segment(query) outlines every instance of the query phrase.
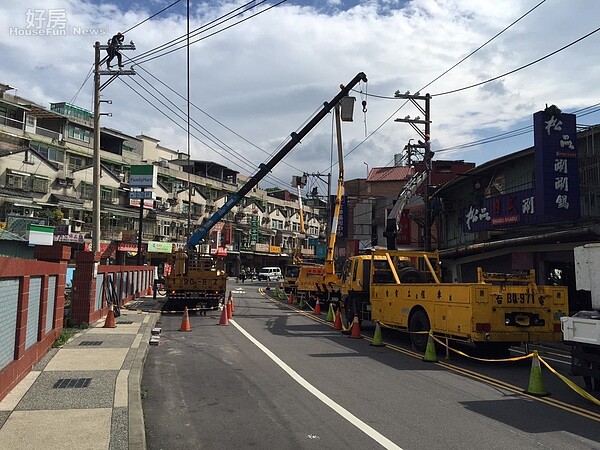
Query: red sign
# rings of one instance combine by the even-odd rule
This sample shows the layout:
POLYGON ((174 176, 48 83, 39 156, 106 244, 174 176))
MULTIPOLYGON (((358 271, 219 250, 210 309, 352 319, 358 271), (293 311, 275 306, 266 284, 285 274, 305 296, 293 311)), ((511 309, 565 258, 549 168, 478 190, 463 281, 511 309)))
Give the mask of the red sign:
POLYGON ((409 210, 403 210, 400 217, 398 234, 396 238, 396 245, 411 245, 411 224, 409 216, 409 210))

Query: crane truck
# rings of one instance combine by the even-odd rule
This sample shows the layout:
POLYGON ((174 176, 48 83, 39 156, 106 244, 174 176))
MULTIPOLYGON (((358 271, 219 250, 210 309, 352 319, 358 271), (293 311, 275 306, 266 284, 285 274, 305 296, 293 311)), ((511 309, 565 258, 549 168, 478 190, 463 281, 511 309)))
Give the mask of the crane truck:
POLYGON ((600 391, 600 280, 598 276, 598 272, 600 257, 600 244, 594 243, 573 248, 574 252, 576 283, 577 290, 591 293, 591 311, 580 311, 570 317, 562 317, 561 322, 564 342, 571 347, 571 374, 583 376, 586 388, 590 390, 600 391))
MULTIPOLYGON (((369 254, 353 256, 347 260, 342 273, 342 295, 347 320, 352 320, 356 316, 361 320, 377 321, 389 327, 412 332, 432 331, 436 336, 445 339, 473 344, 485 351, 504 352, 512 345, 520 343, 562 341, 561 318, 566 314, 568 307, 567 288, 560 286, 542 286, 535 284, 535 270, 510 274, 485 272, 478 267, 478 281, 474 283, 445 283, 441 281, 441 266, 438 252, 391 250, 374 250, 369 254)), ((424 352, 427 342, 427 334, 411 332, 410 337, 414 348, 424 352)))
POLYGON ((334 255, 338 224, 344 190, 344 172, 341 127, 341 107, 339 103, 335 107, 336 132, 338 152, 338 182, 330 233, 328 241, 326 258, 323 265, 309 265, 301 266, 298 275, 296 283, 296 289, 298 298, 310 304, 314 298, 318 298, 320 303, 326 305, 331 302, 337 305, 341 299, 341 281, 339 276, 336 272, 334 255))
POLYGON ((223 267, 219 265, 218 258, 210 254, 206 244, 201 245, 208 236, 212 228, 248 194, 325 116, 360 82, 367 82, 366 74, 360 72, 346 85, 340 86, 340 92, 329 102, 325 102, 322 109, 318 112, 297 132, 291 133, 290 138, 284 146, 269 160, 265 163, 260 165, 258 170, 237 192, 228 194, 227 201, 190 236, 186 244, 186 249, 175 253, 175 260, 171 274, 164 277, 167 305, 172 308, 185 306, 194 307, 199 304, 205 309, 217 308, 220 301, 224 301, 225 295, 227 274, 223 267))

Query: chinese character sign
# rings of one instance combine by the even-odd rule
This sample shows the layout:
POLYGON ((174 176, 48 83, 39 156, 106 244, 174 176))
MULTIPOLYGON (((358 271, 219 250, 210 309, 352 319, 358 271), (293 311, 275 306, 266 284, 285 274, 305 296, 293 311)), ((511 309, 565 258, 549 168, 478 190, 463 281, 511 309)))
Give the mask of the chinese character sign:
POLYGON ((484 199, 479 205, 471 205, 463 211, 463 230, 466 232, 472 232, 485 231, 493 229, 503 229, 510 227, 524 225, 529 225, 537 223, 539 218, 536 213, 536 207, 535 192, 532 188, 512 193, 500 195, 484 199))
POLYGON ((566 220, 578 218, 580 214, 579 173, 577 152, 575 147, 576 141, 576 115, 563 113, 556 108, 549 108, 534 114, 535 169, 536 177, 535 205, 537 210, 535 213, 548 220, 566 220))

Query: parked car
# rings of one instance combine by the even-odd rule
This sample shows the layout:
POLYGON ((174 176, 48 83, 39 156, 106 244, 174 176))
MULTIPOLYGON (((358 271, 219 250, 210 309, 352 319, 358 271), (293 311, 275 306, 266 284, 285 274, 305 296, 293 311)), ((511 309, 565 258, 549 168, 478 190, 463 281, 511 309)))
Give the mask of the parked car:
POLYGON ((283 279, 282 270, 278 267, 263 267, 258 274, 258 281, 279 281, 283 279))

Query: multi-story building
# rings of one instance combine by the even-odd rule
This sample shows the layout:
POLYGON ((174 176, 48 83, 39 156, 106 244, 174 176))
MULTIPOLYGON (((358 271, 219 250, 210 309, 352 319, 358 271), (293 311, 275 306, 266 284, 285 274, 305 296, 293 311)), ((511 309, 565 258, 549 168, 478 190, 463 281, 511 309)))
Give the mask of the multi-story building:
MULTIPOLYGON (((93 117, 89 111, 67 103, 53 103, 47 108, 11 93, 12 87, 0 84, 0 224, 9 231, 23 236, 30 222, 55 226, 55 240, 70 243, 75 250, 87 250, 91 248, 93 186, 93 117)), ((196 226, 222 206, 229 194, 236 191, 248 178, 235 171, 213 162, 189 160, 187 155, 161 145, 159 140, 145 135, 131 136, 109 128, 101 128, 100 138, 101 180, 101 249, 103 261, 110 260, 124 263, 137 252, 140 200, 130 199, 129 172, 132 165, 155 165, 158 177, 151 201, 144 200, 142 236, 146 261, 160 262, 161 254, 183 246, 196 226)), ((211 246, 228 250, 228 269, 235 274, 240 266, 284 265, 296 246, 303 247, 303 252, 313 252, 308 237, 318 238, 323 219, 318 208, 307 207, 307 236, 299 236, 298 199, 268 195, 268 191, 256 187, 251 194, 242 200, 215 228, 211 236, 211 246)))

